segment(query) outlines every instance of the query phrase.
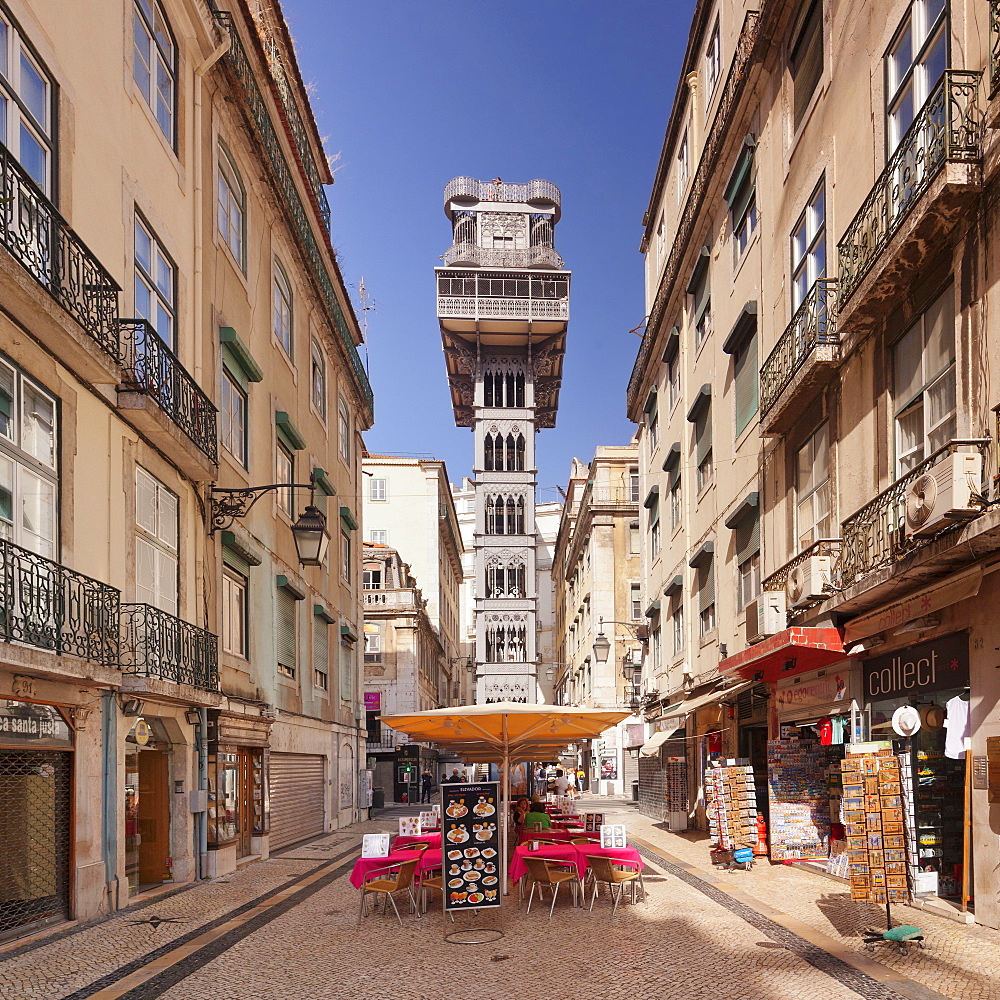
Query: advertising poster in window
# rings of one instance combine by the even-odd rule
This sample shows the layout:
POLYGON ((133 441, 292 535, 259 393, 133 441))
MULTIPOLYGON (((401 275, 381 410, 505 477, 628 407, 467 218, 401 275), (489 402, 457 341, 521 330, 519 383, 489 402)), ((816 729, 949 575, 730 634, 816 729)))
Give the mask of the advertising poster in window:
POLYGON ((617 780, 618 774, 617 755, 605 755, 601 757, 601 770, 600 777, 605 780, 617 780))
POLYGON ((448 911, 501 906, 503 869, 500 851, 500 827, 501 823, 499 786, 497 782, 449 784, 442 786, 442 856, 444 883, 444 906, 448 911))

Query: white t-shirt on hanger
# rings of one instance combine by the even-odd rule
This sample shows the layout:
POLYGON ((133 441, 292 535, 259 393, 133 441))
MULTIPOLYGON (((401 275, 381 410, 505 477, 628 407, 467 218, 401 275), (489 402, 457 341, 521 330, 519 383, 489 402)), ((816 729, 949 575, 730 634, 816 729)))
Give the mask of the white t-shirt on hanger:
POLYGON ((952 759, 962 759, 969 748, 969 716, 970 704, 959 696, 955 696, 946 703, 946 718, 944 724, 947 730, 945 745, 945 756, 952 759))

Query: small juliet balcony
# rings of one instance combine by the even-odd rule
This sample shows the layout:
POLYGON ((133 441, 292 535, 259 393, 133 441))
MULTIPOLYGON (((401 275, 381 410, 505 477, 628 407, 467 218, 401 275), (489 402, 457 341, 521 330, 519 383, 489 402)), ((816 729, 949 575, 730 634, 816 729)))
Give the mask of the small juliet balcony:
POLYGON ((840 341, 838 329, 837 298, 838 282, 833 279, 821 279, 812 286, 760 370, 760 432, 762 436, 781 435, 791 427, 821 388, 833 376, 840 358, 840 341))
POLYGON ((219 639, 214 634, 147 604, 122 604, 120 621, 121 647, 120 660, 123 688, 129 692, 154 694, 207 704, 215 704, 217 699, 195 695, 192 690, 217 695, 220 689, 218 662, 219 639), (176 691, 180 685, 188 689, 183 693, 176 691))
POLYGON ((422 600, 415 589, 401 589, 397 590, 366 590, 363 594, 363 604, 365 608, 373 611, 394 608, 412 610, 418 610, 422 605, 422 600))
POLYGON ((949 234, 981 187, 983 116, 978 104, 981 72, 948 69, 921 109, 838 244, 840 328, 845 331, 866 330, 897 300, 923 262, 951 239, 949 234))
POLYGON ((174 459, 193 480, 202 481, 210 479, 218 459, 217 409, 148 322, 140 319, 120 320, 123 357, 122 379, 118 391, 118 408, 130 411, 132 418, 144 433, 174 459))
POLYGON ((24 645, 63 656, 76 656, 117 670, 119 656, 119 590, 6 540, 0 540, 0 640, 24 645))

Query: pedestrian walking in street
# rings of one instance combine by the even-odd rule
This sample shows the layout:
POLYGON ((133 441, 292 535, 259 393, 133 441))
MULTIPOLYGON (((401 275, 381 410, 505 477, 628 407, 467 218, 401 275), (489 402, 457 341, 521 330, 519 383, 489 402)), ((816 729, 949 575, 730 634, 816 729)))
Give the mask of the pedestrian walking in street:
POLYGON ((584 769, 580 769, 577 771, 578 789, 582 794, 585 788, 585 783, 586 775, 584 769))
POLYGON ((429 770, 425 769, 421 775, 421 803, 431 801, 431 797, 433 782, 433 775, 429 770))

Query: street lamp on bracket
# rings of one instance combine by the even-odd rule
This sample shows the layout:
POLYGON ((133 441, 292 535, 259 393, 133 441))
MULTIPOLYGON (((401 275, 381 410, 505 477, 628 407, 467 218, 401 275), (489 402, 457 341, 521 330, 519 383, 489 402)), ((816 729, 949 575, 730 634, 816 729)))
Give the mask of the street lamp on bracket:
POLYGON ((325 515, 314 505, 316 482, 316 475, 311 475, 309 484, 282 483, 253 487, 228 488, 212 487, 210 499, 211 534, 229 528, 235 520, 244 518, 260 498, 267 493, 285 489, 308 489, 310 493, 309 503, 291 528, 300 564, 304 566, 322 566, 325 559, 331 538, 325 515))
MULTIPOLYGON (((634 664, 628 658, 623 658, 622 673, 626 682, 631 688, 630 708, 635 715, 641 706, 640 694, 642 666, 634 664)), ((593 650, 596 661, 602 663, 607 662, 613 645, 603 631, 604 619, 600 615, 597 635, 593 644, 593 650)), ((644 625, 637 625, 627 622, 609 620, 609 624, 619 625, 629 630, 633 638, 638 641, 644 643, 648 642, 648 627, 644 625)))

